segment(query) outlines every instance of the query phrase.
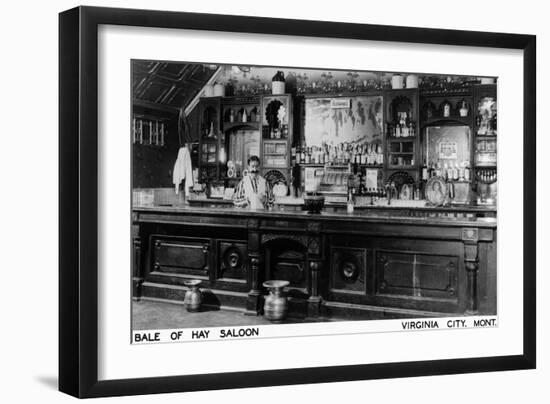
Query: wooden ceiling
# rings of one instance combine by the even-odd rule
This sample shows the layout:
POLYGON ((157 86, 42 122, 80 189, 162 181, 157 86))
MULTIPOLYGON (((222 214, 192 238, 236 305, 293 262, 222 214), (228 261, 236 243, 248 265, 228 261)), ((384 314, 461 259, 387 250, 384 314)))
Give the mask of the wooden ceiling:
POLYGON ((133 60, 132 65, 132 85, 133 103, 140 106, 173 112, 185 107, 197 94, 208 81, 216 71, 204 65, 195 63, 182 63, 140 60, 133 60))

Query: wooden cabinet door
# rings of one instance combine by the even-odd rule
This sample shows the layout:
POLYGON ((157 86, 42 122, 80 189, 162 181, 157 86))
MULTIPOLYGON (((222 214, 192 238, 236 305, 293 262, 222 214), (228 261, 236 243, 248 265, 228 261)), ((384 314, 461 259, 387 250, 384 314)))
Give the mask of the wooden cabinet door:
POLYGON ((209 239, 189 238, 180 237, 182 238, 156 238, 154 241, 154 250, 153 265, 154 271, 186 275, 200 279, 208 279, 209 275, 211 256, 210 252, 211 248, 211 242, 209 239))

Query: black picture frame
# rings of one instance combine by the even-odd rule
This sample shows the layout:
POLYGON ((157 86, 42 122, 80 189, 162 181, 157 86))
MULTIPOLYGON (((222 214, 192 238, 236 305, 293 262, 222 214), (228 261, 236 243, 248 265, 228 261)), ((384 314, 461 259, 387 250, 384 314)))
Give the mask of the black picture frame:
POLYGON ((271 18, 109 8, 78 7, 59 14, 59 304, 59 390, 77 397, 95 397, 283 385, 494 371, 536 368, 536 162, 535 158, 536 136, 536 36, 527 35, 403 27, 271 18), (98 28, 100 24, 164 28, 206 30, 395 42, 518 49, 523 51, 523 106, 524 185, 523 190, 523 354, 507 356, 308 368, 307 372, 300 368, 277 370, 98 381, 98 228, 98 65, 98 28))

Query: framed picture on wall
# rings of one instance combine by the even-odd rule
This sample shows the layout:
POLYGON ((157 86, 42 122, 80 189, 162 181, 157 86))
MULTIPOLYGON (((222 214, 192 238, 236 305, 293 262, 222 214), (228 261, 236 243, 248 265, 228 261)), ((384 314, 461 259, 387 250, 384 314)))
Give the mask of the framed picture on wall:
POLYGON ((59 390, 77 397, 95 397, 535 368, 535 36, 162 11, 80 7, 60 13, 60 259, 59 390))

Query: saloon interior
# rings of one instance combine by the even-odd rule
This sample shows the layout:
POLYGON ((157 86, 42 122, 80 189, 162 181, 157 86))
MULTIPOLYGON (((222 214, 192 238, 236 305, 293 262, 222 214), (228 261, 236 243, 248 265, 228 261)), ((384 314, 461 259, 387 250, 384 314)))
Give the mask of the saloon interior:
POLYGON ((366 72, 168 62, 138 60, 132 61, 132 218, 134 327, 142 328, 310 321, 324 321, 496 314, 497 166, 497 79, 398 72, 366 72), (260 162, 259 175, 266 180, 273 197, 269 205, 236 207, 234 202, 239 184, 251 175, 248 159, 256 155, 260 162))

